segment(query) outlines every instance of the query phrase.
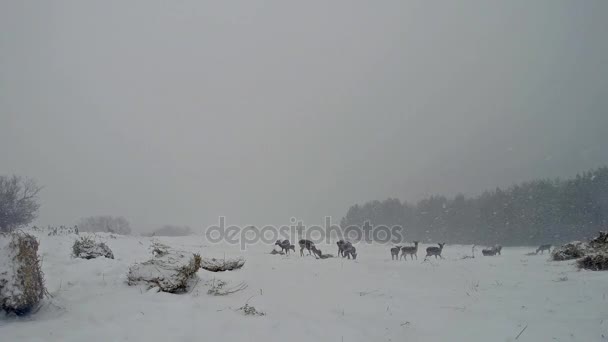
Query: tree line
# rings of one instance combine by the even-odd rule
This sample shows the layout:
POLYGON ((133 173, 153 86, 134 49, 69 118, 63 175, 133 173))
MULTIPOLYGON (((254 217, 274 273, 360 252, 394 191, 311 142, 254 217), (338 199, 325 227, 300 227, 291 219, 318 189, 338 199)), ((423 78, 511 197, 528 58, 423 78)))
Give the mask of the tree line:
POLYGON ((565 180, 555 179, 541 179, 514 185, 505 189, 498 188, 483 192, 480 196, 469 197, 459 194, 453 197, 434 195, 414 203, 402 202, 398 199, 390 198, 383 201, 377 200, 351 206, 341 221, 341 226, 362 225, 367 221, 374 225, 399 226, 403 227, 407 241, 446 242, 453 244, 514 245, 537 245, 543 243, 551 243, 555 244, 575 240, 584 240, 595 236, 599 230, 606 230, 608 226, 608 167, 601 167, 565 180))

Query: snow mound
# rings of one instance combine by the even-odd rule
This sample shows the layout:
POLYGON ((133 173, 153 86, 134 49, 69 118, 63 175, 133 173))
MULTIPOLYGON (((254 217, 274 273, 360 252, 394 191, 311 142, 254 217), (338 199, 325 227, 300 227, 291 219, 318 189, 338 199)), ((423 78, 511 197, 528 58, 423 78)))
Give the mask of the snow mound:
POLYGON ((0 306, 5 312, 20 315, 26 314, 32 311, 42 299, 45 292, 43 274, 40 267, 40 261, 37 254, 39 244, 35 237, 31 235, 23 233, 0 234, 0 306))
POLYGON ((114 259, 113 253, 109 247, 103 242, 96 242, 92 239, 88 237, 82 237, 74 242, 73 249, 73 256, 79 258, 88 259, 92 259, 103 256, 110 259, 114 259))
POLYGON ((169 251, 165 254, 154 258, 142 263, 136 263, 130 267, 127 275, 128 285, 132 286, 140 284, 146 285, 150 288, 157 287, 163 292, 176 293, 186 292, 196 277, 196 273, 201 266, 201 259, 200 255, 187 252, 173 251, 169 251))
POLYGON ((245 263, 245 259, 243 257, 239 257, 234 259, 224 259, 206 258, 202 259, 201 267, 207 271, 216 272, 231 271, 243 267, 245 263))

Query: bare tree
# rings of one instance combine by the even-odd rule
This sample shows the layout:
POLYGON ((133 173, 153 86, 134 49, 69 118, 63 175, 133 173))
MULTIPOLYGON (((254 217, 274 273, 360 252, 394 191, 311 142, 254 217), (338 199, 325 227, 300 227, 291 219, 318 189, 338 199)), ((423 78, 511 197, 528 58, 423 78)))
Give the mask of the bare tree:
POLYGON ((8 232, 30 223, 37 217, 37 213, 40 206, 38 202, 38 194, 43 187, 38 186, 35 180, 27 178, 22 178, 14 175, 12 176, 0 176, 0 232, 8 232))

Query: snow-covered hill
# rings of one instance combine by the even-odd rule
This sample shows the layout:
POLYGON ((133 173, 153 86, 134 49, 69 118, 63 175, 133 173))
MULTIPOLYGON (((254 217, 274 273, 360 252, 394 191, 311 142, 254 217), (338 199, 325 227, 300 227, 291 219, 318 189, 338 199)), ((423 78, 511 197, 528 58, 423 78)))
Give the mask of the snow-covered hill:
MULTIPOLYGON (((202 236, 155 238, 174 248, 196 252, 205 257, 244 256, 247 260, 243 269, 234 272, 214 273, 199 270, 200 281, 190 293, 178 295, 148 291, 144 288, 126 286, 126 274, 130 264, 150 259, 151 238, 97 236, 113 250, 115 259, 75 259, 70 256, 74 236, 40 236, 40 250, 48 290, 52 296, 35 315, 24 318, 0 316, 0 341, 291 341, 513 341, 524 330, 516 341, 608 341, 608 272, 579 271, 569 262, 550 262, 547 255, 525 256, 531 248, 504 248, 501 256, 460 259, 471 252, 471 246, 446 246, 443 252, 446 259, 422 262, 426 245, 421 245, 418 261, 391 261, 388 245, 357 245, 358 257, 356 261, 333 258, 322 260, 299 256, 299 252, 288 256, 270 255, 273 245, 255 245, 242 253, 237 246, 205 245, 202 236), (226 296, 207 295, 209 284, 219 280, 227 281, 229 286, 245 282, 249 285, 245 290, 226 296), (246 316, 238 309, 247 303, 264 312, 265 316, 246 316)), ((336 253, 336 245, 320 246, 324 253, 336 253)))

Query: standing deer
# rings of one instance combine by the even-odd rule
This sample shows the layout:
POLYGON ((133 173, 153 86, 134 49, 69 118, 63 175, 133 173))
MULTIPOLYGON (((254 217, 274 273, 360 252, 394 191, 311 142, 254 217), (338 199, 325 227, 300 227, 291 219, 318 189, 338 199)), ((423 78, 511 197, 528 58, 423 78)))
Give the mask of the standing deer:
POLYGON ((438 243, 439 247, 428 247, 426 250, 427 254, 426 255, 425 260, 430 256, 435 256, 436 259, 438 255, 441 259, 444 259, 441 254, 442 252, 443 246, 444 248, 445 243, 438 243))
POLYGON ((304 256, 304 252, 302 251, 306 248, 309 252, 309 255, 312 255, 311 251, 313 247, 315 247, 314 243, 313 242, 309 240, 301 239, 300 241, 299 239, 300 252, 301 256, 304 256))
POLYGON ((349 246, 344 249, 343 250, 343 257, 348 257, 348 259, 351 259, 351 256, 353 260, 357 258, 356 248, 351 244, 351 245, 347 245, 349 246))
POLYGON ((419 241, 414 241, 414 246, 405 246, 401 248, 402 253, 401 256, 405 260, 407 260, 407 255, 410 255, 412 261, 415 255, 417 260, 417 254, 419 241))
POLYGON ((350 248, 348 247, 353 245, 350 242, 342 240, 340 240, 337 242, 338 250, 338 256, 344 256, 344 253, 343 253, 345 249, 350 248))
POLYGON ((392 260, 398 260, 399 258, 399 253, 401 249, 401 246, 396 246, 390 249, 391 253, 391 256, 392 260))
POLYGON ((550 252, 552 245, 550 244, 544 244, 540 246, 539 246, 537 250, 536 249, 536 253, 537 255, 540 251, 542 255, 543 254, 546 249, 549 253, 550 252))
POLYGON ((289 255, 289 250, 293 250, 295 253, 295 246, 291 244, 290 244, 289 240, 285 240, 283 241, 277 240, 274 245, 278 245, 281 249, 281 251, 285 251, 287 255, 288 253, 289 255))

